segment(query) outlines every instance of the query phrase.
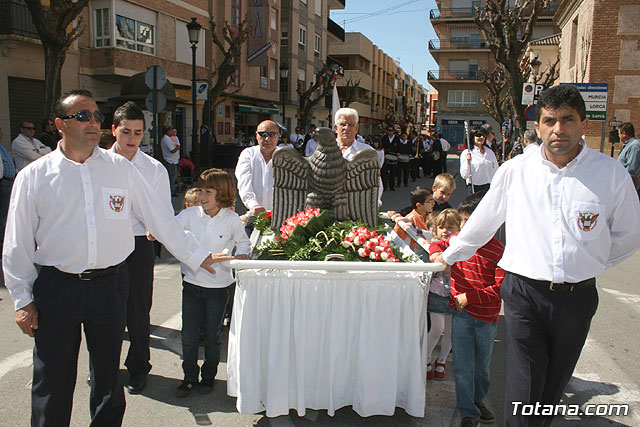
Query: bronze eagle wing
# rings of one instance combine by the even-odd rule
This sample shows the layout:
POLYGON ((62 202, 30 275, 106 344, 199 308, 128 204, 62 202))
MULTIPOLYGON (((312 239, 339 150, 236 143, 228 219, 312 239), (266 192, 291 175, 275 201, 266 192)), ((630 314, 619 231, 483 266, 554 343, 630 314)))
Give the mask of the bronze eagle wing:
POLYGON ((348 208, 348 212, 353 220, 361 220, 373 227, 377 225, 378 216, 377 213, 380 172, 378 153, 374 150, 365 149, 358 152, 351 160, 347 162, 347 172, 345 180, 345 190, 347 198, 348 208))
POLYGON ((286 219, 291 216, 304 209, 308 183, 310 174, 310 169, 308 161, 303 157, 292 147, 283 147, 275 151, 272 159, 274 176, 274 193, 272 219, 272 229, 277 232, 286 219))

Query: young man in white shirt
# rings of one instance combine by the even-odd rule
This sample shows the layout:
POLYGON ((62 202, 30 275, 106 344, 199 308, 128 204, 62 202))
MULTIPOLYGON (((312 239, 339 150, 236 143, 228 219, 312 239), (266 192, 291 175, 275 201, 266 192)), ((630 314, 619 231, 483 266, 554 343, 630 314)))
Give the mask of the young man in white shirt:
MULTIPOLYGON (((129 291, 127 303, 127 328, 130 345, 125 364, 129 373, 127 388, 130 394, 140 394, 147 385, 147 374, 151 370, 150 357, 150 311, 152 303, 155 256, 154 243, 147 238, 145 225, 139 216, 133 213, 133 229, 135 237, 135 249, 126 259, 129 282, 129 291)), ((130 101, 117 108, 114 113, 112 132, 116 140, 110 151, 123 156, 133 164, 153 190, 155 196, 165 203, 167 210, 172 212, 170 185, 167 170, 161 163, 141 151, 139 147, 144 134, 145 118, 143 113, 134 102, 130 101)))
POLYGON ((76 381, 77 362, 82 329, 90 355, 91 383, 90 411, 93 425, 121 426, 125 408, 123 388, 119 378, 120 354, 125 325, 128 282, 124 261, 134 248, 132 213, 139 215, 150 230, 175 255, 196 270, 199 266, 213 272, 212 263, 234 258, 223 254, 211 254, 200 246, 192 235, 184 232, 165 203, 158 199, 135 167, 123 157, 99 148, 100 126, 104 118, 89 91, 73 90, 62 96, 54 106, 55 124, 63 136, 58 149, 26 166, 16 177, 11 198, 3 251, 3 264, 5 284, 14 302, 16 323, 24 333, 34 338, 31 424, 36 425, 69 425, 76 381))
POLYGON ((581 137, 587 130, 586 108, 580 92, 573 85, 559 85, 548 89, 539 96, 536 129, 543 142, 542 147, 504 163, 491 182, 491 187, 458 236, 451 240, 451 245, 436 261, 450 265, 469 258, 492 237, 502 223, 506 224, 506 249, 499 265, 507 272, 500 292, 504 302, 507 336, 507 358, 504 413, 506 426, 549 425, 552 417, 539 414, 527 416, 522 413, 523 405, 554 405, 558 403, 577 363, 598 303, 594 277, 632 255, 640 246, 640 205, 630 176, 618 161, 589 148, 581 137))
POLYGON ((174 188, 177 175, 177 168, 180 158, 180 150, 181 146, 177 134, 177 130, 174 128, 167 128, 161 142, 161 146, 163 157, 165 161, 169 177, 170 187, 173 196, 174 194, 174 188))

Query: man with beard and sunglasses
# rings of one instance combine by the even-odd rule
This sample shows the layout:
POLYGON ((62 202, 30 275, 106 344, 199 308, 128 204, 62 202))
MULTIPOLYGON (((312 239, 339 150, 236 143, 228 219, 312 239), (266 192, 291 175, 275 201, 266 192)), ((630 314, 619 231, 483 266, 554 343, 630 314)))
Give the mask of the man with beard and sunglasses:
POLYGON ((124 392, 119 374, 120 356, 127 311, 128 280, 125 260, 134 249, 133 213, 138 215, 150 231, 178 258, 195 270, 200 266, 213 273, 212 263, 234 258, 224 254, 211 254, 200 246, 194 236, 184 231, 174 217, 171 205, 157 196, 134 165, 123 156, 99 148, 100 126, 104 118, 90 92, 83 90, 72 90, 58 100, 54 108, 56 126, 63 136, 56 150, 26 166, 16 175, 9 210, 2 259, 6 286, 14 302, 16 322, 24 334, 34 337, 31 426, 70 425, 79 349, 83 330, 90 358, 91 384, 90 404, 91 426, 121 426, 125 408, 124 392))

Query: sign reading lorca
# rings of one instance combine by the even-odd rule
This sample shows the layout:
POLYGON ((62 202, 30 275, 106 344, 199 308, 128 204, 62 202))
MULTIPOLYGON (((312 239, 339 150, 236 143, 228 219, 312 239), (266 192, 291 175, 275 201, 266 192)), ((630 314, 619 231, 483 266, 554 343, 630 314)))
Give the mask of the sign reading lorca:
POLYGON ((608 95, 608 83, 568 83, 577 87, 579 90, 586 104, 586 118, 592 121, 605 121, 606 119, 608 95))

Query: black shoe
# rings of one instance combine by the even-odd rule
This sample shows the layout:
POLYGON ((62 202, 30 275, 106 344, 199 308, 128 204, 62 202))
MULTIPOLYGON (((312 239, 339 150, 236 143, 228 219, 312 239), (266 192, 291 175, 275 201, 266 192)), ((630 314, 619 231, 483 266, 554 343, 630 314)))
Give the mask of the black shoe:
POLYGON ((461 421, 460 427, 476 427, 478 424, 478 420, 475 419, 471 417, 463 417, 461 421))
POLYGON ((214 379, 202 379, 199 383, 197 388, 199 393, 202 394, 210 394, 214 387, 214 379))
POLYGON ((141 375, 134 375, 130 377, 130 380, 126 387, 130 395, 131 394, 140 394, 145 388, 147 384, 147 377, 146 373, 141 375))
POLYGON ((488 409, 482 401, 478 401, 480 402, 475 402, 476 407, 480 410, 480 420, 479 418, 480 423, 487 424, 493 423, 495 421, 495 417, 493 413, 488 409))
POLYGON ((190 395, 193 389, 197 384, 197 382, 190 382, 185 380, 181 384, 176 390, 176 396, 179 397, 186 397, 190 395))

